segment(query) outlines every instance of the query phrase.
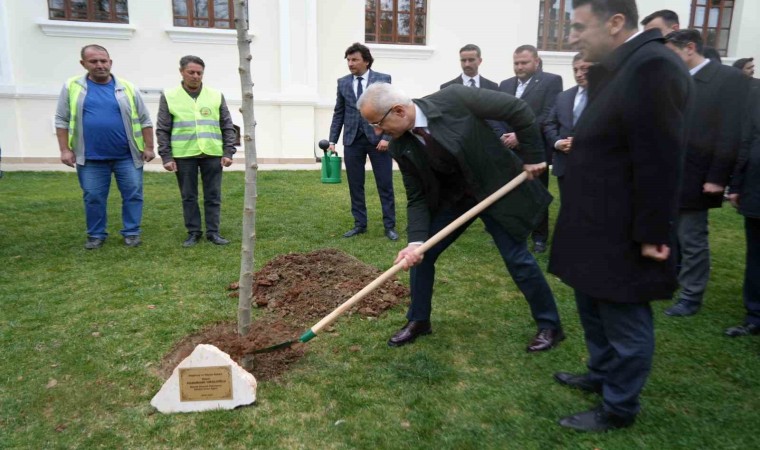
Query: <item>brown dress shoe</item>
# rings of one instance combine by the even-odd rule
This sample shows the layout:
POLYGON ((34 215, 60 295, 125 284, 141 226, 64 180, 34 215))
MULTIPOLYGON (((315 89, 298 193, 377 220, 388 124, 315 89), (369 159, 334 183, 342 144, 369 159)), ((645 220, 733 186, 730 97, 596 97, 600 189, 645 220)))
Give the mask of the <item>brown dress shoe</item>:
POLYGON ((565 335, 561 329, 555 329, 541 328, 537 333, 526 349, 529 352, 535 352, 548 350, 559 344, 559 342, 565 339, 565 335))
POLYGON ((432 333, 431 325, 429 320, 425 321, 410 321, 388 340, 388 345, 392 347, 398 347, 413 342, 418 336, 427 335, 432 333))

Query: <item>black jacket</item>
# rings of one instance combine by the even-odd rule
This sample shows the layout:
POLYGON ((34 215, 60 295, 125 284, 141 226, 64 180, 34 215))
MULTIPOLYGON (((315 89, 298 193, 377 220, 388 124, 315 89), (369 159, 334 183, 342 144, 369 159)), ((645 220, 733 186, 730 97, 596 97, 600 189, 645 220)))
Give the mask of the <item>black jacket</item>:
POLYGON ((748 79, 739 71, 734 68, 711 61, 693 76, 695 84, 695 97, 694 106, 689 122, 689 130, 680 200, 680 209, 700 210, 721 207, 723 195, 707 195, 702 192, 704 183, 709 182, 724 186, 728 186, 731 173, 734 167, 741 140, 741 123, 748 90, 748 79))
POLYGON ((546 144, 551 147, 553 151, 552 166, 552 171, 555 176, 560 177, 564 176, 567 155, 563 152, 555 149, 554 145, 558 140, 565 139, 573 135, 574 131, 573 120, 573 113, 575 98, 580 87, 576 86, 558 94, 554 105, 551 109, 544 124, 543 130, 546 144))
POLYGON ((749 113, 746 119, 741 148, 739 154, 731 185, 731 192, 740 194, 739 201, 739 212, 746 217, 760 218, 760 89, 753 89, 749 98, 749 113))
POLYGON ((674 253, 663 263, 641 256, 641 244, 667 244, 673 250, 674 222, 677 212, 678 188, 686 137, 685 129, 693 90, 693 83, 684 64, 674 52, 665 47, 659 29, 644 32, 615 49, 609 56, 589 69, 588 104, 576 125, 572 151, 568 154, 566 171, 563 180, 563 198, 556 226, 548 270, 570 286, 590 296, 615 302, 631 303, 670 298, 677 286, 674 253))

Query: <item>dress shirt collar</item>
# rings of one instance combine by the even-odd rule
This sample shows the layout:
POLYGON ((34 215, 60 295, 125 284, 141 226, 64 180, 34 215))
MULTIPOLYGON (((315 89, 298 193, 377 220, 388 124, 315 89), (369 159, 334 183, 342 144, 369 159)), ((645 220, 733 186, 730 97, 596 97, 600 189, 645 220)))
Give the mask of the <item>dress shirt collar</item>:
POLYGON ((711 60, 707 58, 705 58, 703 62, 689 70, 690 75, 693 76, 697 74, 700 70, 708 64, 709 64, 711 60))
MULTIPOLYGON (((418 106, 414 103, 415 113, 415 121, 413 129, 416 128, 422 128, 429 133, 428 124, 428 118, 418 106)), ((425 144, 423 136, 413 133, 411 129, 410 132, 420 143, 425 144)))
POLYGON ((472 79, 475 81, 475 86, 479 88, 480 86, 480 76, 481 75, 477 74, 473 77, 470 77, 463 73, 462 72, 461 78, 463 82, 463 86, 464 85, 468 87, 470 86, 469 80, 472 79))

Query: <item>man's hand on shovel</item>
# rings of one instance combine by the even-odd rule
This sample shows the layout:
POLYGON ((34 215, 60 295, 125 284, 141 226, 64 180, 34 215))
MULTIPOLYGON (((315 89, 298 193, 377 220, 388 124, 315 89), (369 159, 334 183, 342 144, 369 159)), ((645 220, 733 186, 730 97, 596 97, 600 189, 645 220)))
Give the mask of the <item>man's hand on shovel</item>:
POLYGON ((535 164, 527 164, 523 165, 523 169, 528 175, 529 180, 539 177, 547 168, 547 163, 545 162, 535 164))
POLYGON ((406 270, 420 263, 424 257, 424 254, 420 254, 415 251, 420 247, 421 247, 422 243, 410 243, 407 247, 398 252, 397 258, 394 261, 394 265, 397 264, 402 263, 402 269, 406 270))

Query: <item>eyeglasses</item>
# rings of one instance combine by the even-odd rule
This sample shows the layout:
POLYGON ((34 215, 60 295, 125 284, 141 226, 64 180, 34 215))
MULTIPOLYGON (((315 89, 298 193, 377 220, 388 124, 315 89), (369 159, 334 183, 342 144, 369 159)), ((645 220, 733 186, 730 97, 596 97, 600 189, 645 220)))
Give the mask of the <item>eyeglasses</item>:
POLYGON ((380 128, 383 122, 396 105, 395 105, 388 109, 388 110, 378 122, 373 123, 369 123, 370 126, 374 128, 380 128))

